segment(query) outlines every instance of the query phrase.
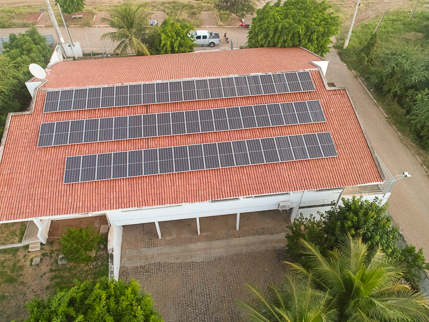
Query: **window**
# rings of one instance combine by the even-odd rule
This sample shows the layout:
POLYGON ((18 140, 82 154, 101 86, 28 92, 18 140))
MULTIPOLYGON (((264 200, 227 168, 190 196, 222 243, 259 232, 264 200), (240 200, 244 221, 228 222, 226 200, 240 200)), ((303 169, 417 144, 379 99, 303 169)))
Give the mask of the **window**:
POLYGON ((206 35, 201 36, 204 37, 201 39, 207 39, 207 35, 206 35))
POLYGON ((197 38, 195 39, 201 39, 201 36, 199 35, 195 37, 197 38))

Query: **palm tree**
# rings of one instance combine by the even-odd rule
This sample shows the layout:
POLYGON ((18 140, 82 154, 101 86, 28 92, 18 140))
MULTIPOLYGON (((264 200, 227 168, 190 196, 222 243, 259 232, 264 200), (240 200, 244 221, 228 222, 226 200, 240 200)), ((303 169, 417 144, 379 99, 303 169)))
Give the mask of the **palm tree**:
POLYGON ((343 322, 378 321, 384 322, 389 321, 429 321, 429 311, 428 300, 419 292, 415 292, 406 284, 402 282, 402 267, 389 261, 385 254, 379 248, 369 252, 367 246, 359 239, 353 239, 349 236, 340 243, 338 249, 328 252, 326 256, 322 255, 317 247, 310 243, 302 240, 302 252, 307 270, 298 264, 287 263, 295 273, 310 278, 320 289, 329 293, 334 298, 332 303, 339 311, 339 321, 343 322))
POLYGON ((117 31, 107 33, 102 35, 102 39, 110 38, 113 41, 120 41, 114 51, 118 53, 121 57, 126 54, 128 49, 138 55, 150 55, 146 45, 141 41, 147 37, 148 14, 141 10, 144 6, 143 4, 137 5, 129 3, 125 3, 118 6, 112 15, 112 19, 103 18, 102 20, 107 23, 112 27, 117 28, 117 31))
POLYGON ((316 290, 311 283, 311 279, 307 277, 300 277, 294 274, 288 274, 282 291, 274 286, 269 286, 270 297, 266 298, 262 293, 253 287, 248 285, 251 292, 252 299, 249 304, 239 301, 238 302, 241 307, 248 312, 250 321, 259 322, 322 322, 335 321, 337 314, 336 310, 328 305, 333 301, 328 292, 316 290))

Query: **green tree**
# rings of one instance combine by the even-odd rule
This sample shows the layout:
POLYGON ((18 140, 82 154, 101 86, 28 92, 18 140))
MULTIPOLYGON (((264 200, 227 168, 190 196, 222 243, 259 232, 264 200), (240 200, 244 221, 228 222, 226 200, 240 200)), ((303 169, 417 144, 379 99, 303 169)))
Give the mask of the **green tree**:
POLYGON ((152 54, 163 54, 182 53, 193 52, 195 45, 193 41, 189 36, 190 31, 195 28, 192 24, 185 22, 177 22, 170 18, 166 18, 159 28, 153 28, 149 37, 148 46, 149 52, 152 54))
POLYGON ((25 322, 53 321, 63 321, 100 322, 104 321, 119 322, 132 322, 136 321, 147 322, 162 322, 159 312, 153 309, 153 303, 150 295, 140 292, 140 286, 133 278, 128 284, 121 280, 117 281, 104 277, 96 281, 86 281, 82 283, 76 281, 76 285, 69 290, 58 290, 53 297, 49 296, 45 299, 32 298, 32 302, 27 302, 26 306, 31 316, 25 322))
POLYGON ((398 228, 394 226, 392 218, 387 213, 387 204, 382 206, 376 201, 371 202, 360 198, 353 197, 352 199, 342 199, 343 204, 333 208, 325 213, 320 215, 320 219, 317 219, 313 216, 306 218, 302 216, 298 217, 287 227, 291 230, 286 236, 287 241, 286 250, 290 258, 294 261, 305 265, 304 258, 299 246, 301 239, 314 244, 324 253, 329 250, 332 251, 342 238, 347 234, 357 238, 362 238, 362 241, 367 244, 370 249, 380 248, 391 260, 403 262, 408 273, 404 275, 404 279, 408 282, 417 290, 420 279, 420 272, 427 267, 422 249, 416 252, 415 247, 411 245, 404 250, 398 249, 397 242, 401 239, 398 228), (414 253, 410 250, 414 249, 414 253))
POLYGON ((289 273, 286 276, 284 285, 280 288, 273 286, 269 287, 270 296, 266 297, 260 291, 253 287, 248 285, 251 292, 252 300, 248 303, 238 301, 239 305, 248 313, 249 320, 257 322, 315 322, 336 321, 337 315, 337 310, 329 306, 332 300, 328 292, 317 290, 307 276, 300 277, 294 274, 289 273))
POLYGON ((66 228, 66 233, 60 238, 59 242, 61 246, 60 250, 64 256, 67 260, 77 264, 84 263, 89 263, 93 258, 87 253, 97 249, 102 239, 102 237, 93 226, 88 226, 85 228, 66 228))
POLYGON ((333 298, 333 307, 337 308, 339 313, 338 321, 344 322, 385 321, 429 321, 429 302, 420 292, 416 292, 407 285, 400 282, 404 272, 401 267, 391 262, 379 247, 372 251, 359 239, 353 239, 350 235, 340 242, 337 249, 327 252, 325 257, 315 245, 302 240, 302 251, 306 265, 306 269, 299 264, 287 263, 292 270, 298 274, 307 277, 321 289, 329 293, 333 298))
POLYGON ((67 14, 71 14, 79 12, 83 10, 85 6, 86 3, 85 0, 56 0, 56 2, 60 4, 61 9, 63 13, 67 14))
POLYGON ((239 18, 243 19, 247 14, 254 14, 256 9, 252 0, 218 0, 215 4, 215 8, 220 11, 227 11, 231 14, 236 14, 239 18))
POLYGON ((315 0, 288 0, 283 3, 283 5, 280 0, 271 6, 269 2, 261 9, 256 10, 257 16, 253 18, 251 28, 248 34, 248 45, 250 48, 263 47, 288 47, 301 46, 319 55, 325 55, 329 50, 328 46, 331 42, 330 38, 337 34, 340 23, 339 18, 333 14, 329 12, 330 7, 325 0, 318 2, 315 0))
POLYGON ((3 52, 0 56, 0 69, 1 73, 0 82, 0 137, 2 136, 4 127, 8 113, 22 111, 26 109, 31 100, 31 97, 24 83, 32 77, 28 68, 29 64, 36 63, 45 67, 49 61, 52 50, 46 43, 46 38, 39 33, 34 26, 23 33, 16 35, 11 33, 9 36, 10 41, 7 43, 3 43, 3 52))
POLYGON ((425 89, 419 92, 418 92, 415 98, 416 103, 414 105, 411 112, 408 116, 408 118, 412 125, 412 128, 415 132, 422 140, 422 145, 427 149, 429 149, 429 89, 425 89))
POLYGON ((113 41, 120 41, 114 51, 123 57, 127 52, 129 50, 137 55, 151 55, 143 41, 147 38, 148 22, 148 15, 144 10, 145 5, 141 4, 137 5, 127 2, 116 7, 112 15, 112 19, 105 18, 101 19, 112 27, 117 29, 117 31, 107 33, 102 35, 102 39, 110 38, 113 41))

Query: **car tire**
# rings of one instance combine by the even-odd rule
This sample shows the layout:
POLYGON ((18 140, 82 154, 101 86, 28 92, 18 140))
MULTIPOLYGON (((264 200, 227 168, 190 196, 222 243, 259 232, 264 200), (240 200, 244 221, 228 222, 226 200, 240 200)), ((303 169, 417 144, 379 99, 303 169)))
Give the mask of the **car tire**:
POLYGON ((214 47, 215 45, 215 43, 214 42, 210 42, 209 45, 209 47, 214 47))

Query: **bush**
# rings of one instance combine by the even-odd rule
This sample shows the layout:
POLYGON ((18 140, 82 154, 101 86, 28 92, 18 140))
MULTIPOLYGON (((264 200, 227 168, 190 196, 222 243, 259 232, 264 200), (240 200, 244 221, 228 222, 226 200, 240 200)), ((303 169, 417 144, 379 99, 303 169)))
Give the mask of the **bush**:
POLYGON ((231 15, 230 12, 226 11, 219 11, 219 18, 221 22, 225 24, 228 23, 229 20, 231 15))
POLYGON ((320 219, 316 219, 312 214, 309 218, 305 218, 301 215, 289 226, 290 232, 286 236, 287 241, 286 250, 289 256, 293 261, 303 264, 304 259, 299 247, 301 239, 318 246, 322 253, 333 250, 347 234, 354 238, 361 238, 363 242, 367 244, 370 250, 376 250, 379 246, 382 250, 391 260, 403 262, 406 267, 406 273, 403 278, 417 290, 421 270, 429 268, 425 261, 422 248, 417 253, 415 247, 411 245, 407 246, 404 250, 398 249, 397 242, 401 239, 398 228, 394 225, 391 217, 386 213, 387 209, 387 205, 382 206, 376 201, 371 202, 360 198, 353 197, 352 199, 342 199, 343 204, 333 208, 320 215, 320 219))
POLYGON ((85 228, 66 228, 66 233, 60 238, 59 242, 61 246, 60 250, 66 259, 71 262, 78 264, 85 264, 90 262, 94 258, 87 253, 93 251, 99 247, 102 240, 102 237, 93 226, 89 226, 85 228))
POLYGON ((98 321, 125 322, 129 321, 156 322, 162 322, 159 312, 153 309, 153 303, 150 295, 140 292, 140 286, 133 278, 128 284, 121 280, 117 281, 104 277, 94 281, 86 281, 82 283, 75 281, 76 285, 69 290, 58 290, 53 297, 49 296, 45 299, 34 298, 26 304, 31 317, 25 322, 52 321, 98 321))

